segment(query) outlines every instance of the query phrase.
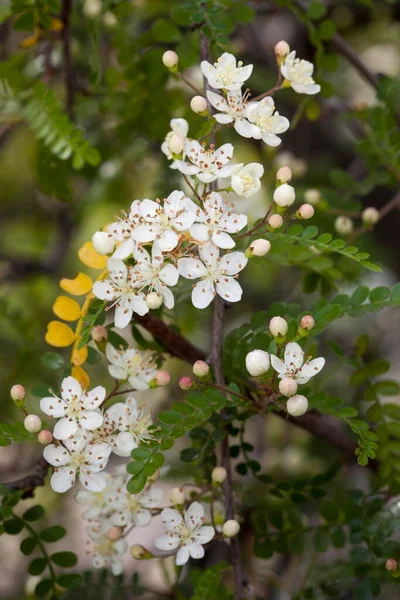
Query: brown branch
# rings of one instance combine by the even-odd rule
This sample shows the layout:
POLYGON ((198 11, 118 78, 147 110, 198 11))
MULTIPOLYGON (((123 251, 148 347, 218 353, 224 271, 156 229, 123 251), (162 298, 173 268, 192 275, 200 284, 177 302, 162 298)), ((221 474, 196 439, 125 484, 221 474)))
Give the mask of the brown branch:
POLYGON ((22 499, 23 498, 33 497, 36 487, 43 486, 50 466, 45 459, 41 456, 34 465, 32 472, 25 476, 13 481, 3 483, 6 487, 13 491, 23 491, 22 499))

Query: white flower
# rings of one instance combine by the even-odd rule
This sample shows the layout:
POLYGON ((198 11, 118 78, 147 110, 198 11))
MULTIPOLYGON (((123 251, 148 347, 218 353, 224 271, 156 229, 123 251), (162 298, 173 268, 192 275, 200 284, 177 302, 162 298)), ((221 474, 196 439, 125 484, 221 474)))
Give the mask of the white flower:
POLYGON ((107 479, 105 474, 100 472, 104 469, 107 464, 109 456, 111 452, 111 446, 106 443, 93 443, 93 434, 82 429, 78 429, 75 433, 74 437, 63 442, 64 445, 57 445, 51 444, 45 447, 43 454, 46 461, 55 468, 50 483, 54 491, 61 493, 65 492, 73 486, 77 475, 79 475, 79 479, 83 486, 90 491, 96 492, 101 491, 107 486, 107 479))
POLYGON ((111 344, 107 344, 106 349, 106 357, 110 364, 108 368, 111 376, 119 380, 128 380, 131 386, 138 390, 142 391, 148 389, 150 381, 154 378, 157 373, 157 367, 154 358, 153 352, 142 352, 133 348, 128 348, 125 350, 116 350, 111 344))
POLYGON ((141 200, 134 200, 131 205, 128 215, 125 214, 125 218, 117 221, 111 224, 107 227, 107 231, 116 246, 116 243, 118 246, 113 255, 113 258, 118 259, 123 259, 127 258, 131 255, 136 244, 132 236, 134 230, 140 222, 140 212, 141 200))
POLYGON ((149 509, 157 507, 162 499, 163 491, 159 488, 150 488, 138 494, 129 494, 126 490, 115 495, 113 500, 114 512, 110 518, 110 522, 114 525, 122 527, 132 524, 136 526, 143 527, 149 524, 151 519, 151 512, 149 509))
POLYGON ((114 576, 117 576, 121 574, 123 570, 122 564, 119 557, 125 553, 128 548, 128 545, 125 539, 121 538, 116 541, 110 540, 107 536, 107 532, 111 525, 107 522, 103 522, 103 523, 87 527, 88 536, 94 543, 92 563, 95 568, 98 569, 110 568, 114 576))
POLYGON ((243 167, 243 164, 235 165, 231 177, 231 186, 235 193, 242 197, 248 198, 261 189, 261 184, 260 179, 264 173, 264 167, 259 163, 251 163, 243 167))
POLYGON ((148 199, 143 200, 140 205, 141 223, 136 227, 132 233, 132 237, 136 242, 144 244, 157 240, 158 247, 164 252, 171 251, 179 244, 179 234, 188 229, 193 224, 195 217, 194 211, 189 209, 195 204, 181 191, 175 190, 164 201, 163 205, 148 199))
POLYGON ((116 307, 114 321, 116 327, 122 329, 128 325, 132 318, 133 312, 142 315, 146 314, 149 310, 144 298, 144 294, 136 289, 133 279, 133 267, 127 267, 123 261, 112 258, 108 260, 107 265, 110 278, 96 282, 93 287, 93 293, 97 298, 107 301, 112 301, 116 307))
POLYGON ((294 379, 299 384, 306 384, 310 379, 321 371, 325 363, 325 359, 321 357, 311 360, 307 360, 304 364, 304 352, 300 346, 294 342, 286 344, 284 356, 284 362, 274 355, 271 355, 271 364, 275 371, 277 371, 280 379, 286 377, 294 379))
POLYGON ((96 492, 85 490, 78 490, 75 496, 76 501, 81 505, 87 507, 85 511, 82 513, 82 517, 87 520, 93 520, 101 518, 105 516, 114 509, 112 502, 115 492, 121 492, 125 484, 125 478, 121 475, 113 477, 110 473, 104 473, 107 484, 103 491, 96 492))
MULTIPOLYGON (((137 262, 133 269, 133 277, 135 284, 142 291, 145 287, 151 292, 155 291, 161 297, 163 302, 168 309, 174 308, 174 297, 168 286, 175 286, 179 277, 178 269, 173 264, 165 264, 163 254, 156 244, 153 244, 151 256, 143 247, 137 247, 132 254, 137 262)), ((146 296, 146 302, 148 306, 150 305, 146 296)))
POLYGON ((178 260, 178 266, 180 274, 187 279, 193 279, 202 278, 199 282, 194 285, 192 293, 192 302, 195 307, 201 309, 206 308, 212 301, 216 293, 229 302, 236 302, 240 301, 242 294, 242 288, 234 277, 238 273, 247 265, 247 259, 243 252, 233 252, 220 257, 218 248, 214 244, 210 244, 206 246, 199 248, 199 253, 201 260, 198 258, 183 258, 178 260))
POLYGON ((46 414, 54 418, 60 419, 56 424, 54 428, 53 434, 56 439, 65 440, 73 436, 79 427, 89 430, 93 430, 99 428, 103 422, 103 416, 98 409, 105 398, 106 392, 105 387, 99 386, 90 391, 83 391, 79 382, 73 377, 70 376, 63 379, 61 386, 61 398, 54 396, 41 399, 40 404, 41 410, 46 414))
POLYGON ((191 226, 189 231, 193 239, 199 242, 209 242, 211 238, 215 245, 224 249, 230 249, 235 246, 235 242, 229 234, 238 232, 247 225, 247 216, 230 212, 233 205, 227 204, 219 193, 211 192, 205 200, 203 209, 196 207, 196 222, 191 226))
POLYGON ((165 508, 160 515, 163 521, 167 534, 155 540, 155 545, 158 549, 171 552, 179 548, 176 557, 176 565, 183 565, 188 561, 190 556, 194 559, 201 559, 204 555, 204 550, 203 545, 211 541, 215 534, 214 528, 210 526, 204 526, 204 507, 196 501, 190 505, 188 509, 184 514, 184 518, 177 510, 169 508, 165 508))
POLYGON ((292 205, 295 201, 295 191, 294 187, 286 183, 278 186, 275 190, 273 194, 273 199, 276 204, 282 208, 286 208, 292 205))
POLYGON ((244 82, 250 77, 253 69, 253 65, 243 66, 241 62, 236 63, 236 58, 231 54, 225 52, 213 65, 206 61, 201 61, 201 70, 203 74, 207 79, 210 86, 216 89, 225 89, 230 91, 239 90, 244 82))
POLYGON ((152 437, 148 432, 148 428, 152 423, 151 416, 138 407, 136 402, 133 396, 129 396, 124 403, 119 402, 110 407, 104 414, 104 420, 107 430, 112 434, 107 440, 112 446, 114 453, 123 457, 129 457, 132 450, 138 447, 139 443, 144 440, 148 440, 152 437))
POLYGON ((281 73, 286 80, 290 82, 292 88, 298 93, 313 95, 320 92, 320 85, 316 84, 312 76, 314 70, 314 66, 311 62, 297 58, 296 57, 296 52, 292 51, 286 58, 284 62, 281 66, 281 73))
POLYGON ((234 128, 241 136, 248 138, 252 138, 252 126, 246 118, 247 95, 242 96, 241 90, 236 91, 228 92, 226 98, 223 96, 214 92, 207 91, 207 97, 209 101, 219 112, 214 114, 213 116, 217 122, 223 124, 234 123, 234 128))
POLYGON ((269 370, 270 366, 270 360, 269 353, 259 349, 249 352, 246 356, 245 362, 247 371, 253 376, 259 376, 265 374, 269 370))
POLYGON ((173 154, 179 154, 183 151, 185 144, 187 140, 187 136, 189 128, 188 122, 182 118, 175 118, 170 121, 171 131, 167 135, 164 141, 161 146, 161 150, 167 157, 170 161, 173 157, 173 154))
POLYGON ((195 175, 201 181, 205 183, 210 183, 214 181, 219 177, 230 177, 233 167, 227 164, 232 158, 234 148, 232 144, 226 144, 215 150, 212 145, 208 150, 195 140, 187 141, 185 148, 185 153, 187 157, 186 161, 177 160, 175 163, 180 172, 186 175, 195 175))
POLYGON ((248 121, 252 124, 251 133, 251 137, 257 139, 261 139, 268 145, 275 147, 281 144, 281 139, 277 136, 288 130, 290 124, 287 118, 279 115, 275 108, 274 100, 270 97, 266 97, 259 102, 250 103, 246 109, 246 114, 248 121))

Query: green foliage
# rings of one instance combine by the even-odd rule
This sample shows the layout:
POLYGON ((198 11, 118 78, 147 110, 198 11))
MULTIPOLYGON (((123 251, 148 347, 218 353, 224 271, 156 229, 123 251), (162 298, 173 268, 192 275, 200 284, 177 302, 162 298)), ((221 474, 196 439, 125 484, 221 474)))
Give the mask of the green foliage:
POLYGON ((208 600, 213 597, 223 600, 228 600, 230 597, 226 588, 221 581, 222 573, 229 566, 224 563, 219 563, 219 564, 207 569, 199 578, 196 582, 194 592, 190 599, 191 600, 208 600))
POLYGON ((0 446, 8 446, 13 442, 19 444, 28 441, 35 441, 38 435, 27 432, 22 422, 15 422, 11 423, 0 423, 0 446))

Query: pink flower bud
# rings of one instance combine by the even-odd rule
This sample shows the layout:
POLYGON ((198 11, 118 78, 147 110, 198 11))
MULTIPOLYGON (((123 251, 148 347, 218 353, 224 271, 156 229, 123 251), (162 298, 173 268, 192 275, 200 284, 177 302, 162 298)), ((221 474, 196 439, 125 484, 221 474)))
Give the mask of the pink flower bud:
POLYGON ((283 220, 282 216, 278 214, 273 214, 275 215, 270 216, 268 220, 268 225, 273 229, 279 229, 283 224, 283 220))
POLYGON ((185 500, 185 493, 182 487, 175 487, 173 488, 172 488, 169 495, 169 499, 171 503, 175 506, 180 506, 184 504, 185 500))
POLYGON ((398 567, 398 563, 395 559, 391 558, 386 561, 385 567, 387 571, 396 571, 398 567))
POLYGON ((170 69, 177 66, 179 59, 177 53, 171 50, 169 50, 164 53, 162 57, 162 61, 165 66, 170 69))
POLYGON ((300 206, 297 212, 297 216, 301 219, 307 220, 313 217, 315 212, 313 206, 310 204, 308 204, 307 203, 300 206))
POLYGON ((283 166, 277 171, 276 176, 276 180, 282 184, 287 183, 291 180, 292 176, 292 171, 289 166, 283 166))
POLYGON ((115 527, 111 527, 106 533, 106 536, 108 540, 112 541, 116 541, 120 539, 122 534, 122 529, 117 526, 113 526, 115 527))
POLYGON ((24 400, 26 394, 26 390, 23 386, 19 384, 15 384, 11 389, 10 391, 10 395, 13 401, 16 402, 20 402, 24 400))
POLYGON ((225 522, 222 528, 222 532, 225 537, 231 538, 235 536, 239 533, 240 527, 239 522, 233 519, 225 522))
POLYGON ((276 57, 284 57, 289 54, 290 50, 290 46, 289 45, 286 41, 282 40, 276 44, 274 49, 276 57))
POLYGON ((303 316, 300 322, 300 324, 301 328, 307 331, 309 331, 315 326, 315 322, 314 318, 310 315, 306 315, 304 316, 303 316))
POLYGON ((184 376, 179 381, 179 386, 182 390, 187 391, 191 389, 193 385, 191 378, 184 376))
POLYGON ((201 378, 205 377, 209 375, 210 367, 205 361, 199 360, 194 363, 193 368, 193 372, 195 376, 201 378))
POLYGON ((30 433, 37 433, 41 430, 42 424, 41 420, 39 416, 34 414, 30 414, 25 418, 24 422, 24 426, 26 430, 30 433))
POLYGON ((107 329, 103 326, 98 325, 94 327, 91 334, 93 340, 98 343, 106 341, 108 338, 108 333, 107 329))
POLYGON ((297 391, 298 387, 298 386, 297 382, 293 379, 289 377, 284 377, 279 383, 279 390, 281 394, 287 397, 290 397, 295 395, 297 391))
POLYGON ((297 417, 301 416, 307 412, 308 406, 308 401, 306 397, 298 394, 293 396, 289 398, 286 405, 287 411, 291 416, 297 417))
POLYGON ((202 113, 206 111, 207 109, 207 102, 205 98, 203 96, 197 95, 192 98, 190 103, 190 107, 194 113, 202 113))
POLYGON ((158 386, 166 386, 170 383, 171 379, 171 378, 170 374, 166 371, 158 371, 155 378, 156 382, 158 386))
POLYGON ((41 430, 38 435, 38 440, 41 444, 46 445, 50 444, 52 442, 53 438, 53 436, 51 432, 47 430, 41 430))
POLYGON ((274 337, 284 337, 287 333, 288 329, 288 325, 287 321, 283 318, 278 316, 271 318, 269 325, 269 329, 271 333, 274 337))

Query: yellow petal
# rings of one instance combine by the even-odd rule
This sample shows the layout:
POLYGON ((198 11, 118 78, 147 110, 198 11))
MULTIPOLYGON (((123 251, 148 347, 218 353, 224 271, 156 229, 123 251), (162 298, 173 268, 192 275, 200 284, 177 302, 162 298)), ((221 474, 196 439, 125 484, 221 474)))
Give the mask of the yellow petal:
POLYGON ((41 34, 36 33, 26 38, 20 43, 20 47, 23 48, 30 48, 36 45, 40 40, 42 36, 41 34))
POLYGON ((89 386, 90 382, 89 377, 86 371, 80 366, 73 366, 71 371, 71 375, 80 382, 82 386, 87 389, 89 386))
POLYGON ((91 291, 93 283, 90 277, 83 273, 79 273, 74 279, 67 279, 65 278, 60 281, 60 288, 74 296, 79 296, 84 295, 91 291))
POLYGON ((50 345, 57 347, 66 347, 72 344, 75 340, 75 334, 71 328, 66 324, 59 321, 52 321, 48 323, 47 331, 45 337, 46 342, 50 345))
POLYGON ((80 318, 81 314, 81 310, 80 306, 77 301, 73 299, 66 296, 58 296, 53 306, 53 311, 57 317, 67 321, 75 321, 80 318))
POLYGON ((54 16, 51 20, 51 30, 55 31, 59 31, 62 30, 64 25, 62 21, 59 19, 55 17, 54 16))
POLYGON ((107 262, 107 257, 99 254, 95 250, 91 241, 87 241, 79 250, 78 255, 80 259, 85 265, 90 267, 94 269, 105 269, 107 262))
POLYGON ((86 360, 88 355, 88 351, 87 346, 84 346, 80 349, 74 348, 72 354, 71 359, 71 363, 74 365, 79 366, 83 364, 86 360))

